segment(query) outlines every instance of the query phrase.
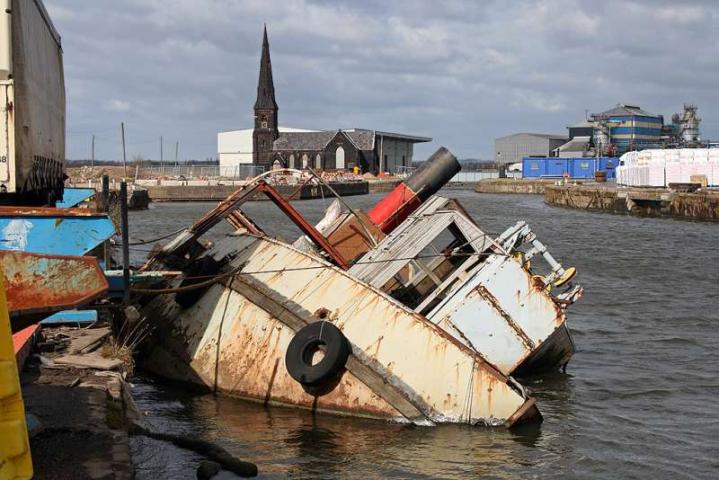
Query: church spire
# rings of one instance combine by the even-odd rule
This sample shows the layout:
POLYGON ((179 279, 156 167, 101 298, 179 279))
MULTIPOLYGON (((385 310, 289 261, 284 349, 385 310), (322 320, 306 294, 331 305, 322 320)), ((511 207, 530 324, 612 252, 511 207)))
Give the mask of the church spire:
POLYGON ((275 97, 266 24, 264 30, 256 103, 254 104, 255 122, 253 133, 253 163, 263 165, 270 165, 272 161, 273 143, 279 137, 278 122, 278 108, 275 97))
POLYGON ((264 28, 260 68, 256 102, 254 106, 255 109, 278 109, 275 97, 274 86, 273 81, 269 47, 266 24, 264 28))

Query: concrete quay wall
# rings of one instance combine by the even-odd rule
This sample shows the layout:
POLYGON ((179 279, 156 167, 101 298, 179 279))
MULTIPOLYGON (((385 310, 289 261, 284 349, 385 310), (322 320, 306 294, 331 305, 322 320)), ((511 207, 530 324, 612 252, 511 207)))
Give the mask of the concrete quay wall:
MULTIPOLYGON (((178 202, 221 201, 238 189, 237 185, 166 185, 160 186, 146 186, 151 201, 158 202, 178 202)), ((343 182, 329 184, 340 196, 363 195, 369 192, 368 182, 343 182)), ((304 185, 294 199, 310 199, 331 197, 332 193, 326 186, 304 185)), ((299 186, 295 185, 278 185, 273 187, 282 195, 286 197, 293 194, 299 186)), ((267 198, 259 192, 252 200, 264 200, 267 198)))
MULTIPOLYGON (((392 179, 388 180, 369 180, 369 193, 384 193, 392 190, 403 180, 397 179, 392 179)), ((445 190, 473 190, 478 182, 470 181, 465 182, 450 182, 441 187, 445 190)))
POLYGON ((692 193, 674 192, 667 189, 647 188, 627 188, 597 184, 583 184, 585 185, 548 186, 545 190, 544 199, 547 204, 562 207, 650 217, 670 217, 684 219, 706 221, 719 221, 719 192, 710 190, 702 190, 692 193))
POLYGON ((544 194, 546 187, 554 184, 557 180, 518 179, 520 178, 498 178, 496 179, 487 179, 478 181, 474 189, 477 193, 500 193, 523 194, 544 194))
POLYGON ((392 179, 388 180, 369 180, 369 193, 377 193, 388 192, 394 189, 402 180, 396 179, 392 179))

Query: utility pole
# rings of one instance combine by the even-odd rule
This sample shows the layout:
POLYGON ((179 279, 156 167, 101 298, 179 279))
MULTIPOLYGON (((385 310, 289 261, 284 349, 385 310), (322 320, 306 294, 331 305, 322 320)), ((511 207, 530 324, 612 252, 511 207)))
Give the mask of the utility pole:
POLYGON ((130 273, 129 250, 129 233, 128 210, 128 196, 126 179, 123 178, 120 188, 120 201, 121 223, 122 251, 123 273, 123 304, 128 306, 130 297, 130 273))
POLYGON ((122 142, 123 164, 123 179, 127 179, 126 160, 126 156, 125 135, 124 122, 121 122, 121 130, 122 142))
POLYGON ((179 141, 176 141, 175 156, 175 165, 179 164, 178 163, 178 157, 179 145, 179 141))
POLYGON ((160 136, 160 156, 161 170, 164 175, 164 167, 163 148, 163 138, 164 137, 160 136))
POLYGON ((93 167, 94 169, 95 153, 95 136, 93 133, 92 137, 91 150, 91 167, 93 167))

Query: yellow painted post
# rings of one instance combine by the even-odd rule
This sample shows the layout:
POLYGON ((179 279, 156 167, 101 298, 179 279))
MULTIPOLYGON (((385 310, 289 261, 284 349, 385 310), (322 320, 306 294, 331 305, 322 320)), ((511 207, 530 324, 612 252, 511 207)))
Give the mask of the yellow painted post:
POLYGON ((13 346, 10 321, 8 312, 2 272, 0 270, 0 480, 7 480, 30 479, 33 474, 25 416, 24 407, 13 346))

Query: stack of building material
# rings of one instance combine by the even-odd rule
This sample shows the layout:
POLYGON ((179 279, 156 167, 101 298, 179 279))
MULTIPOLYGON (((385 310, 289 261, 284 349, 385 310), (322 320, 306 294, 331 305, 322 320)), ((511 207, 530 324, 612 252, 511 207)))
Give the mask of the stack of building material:
POLYGON ((625 153, 620 159, 620 165, 617 169, 617 183, 622 185, 633 186, 665 187, 672 183, 691 183, 698 178, 705 178, 707 186, 719 186, 719 149, 676 149, 656 150, 652 149, 625 153))

